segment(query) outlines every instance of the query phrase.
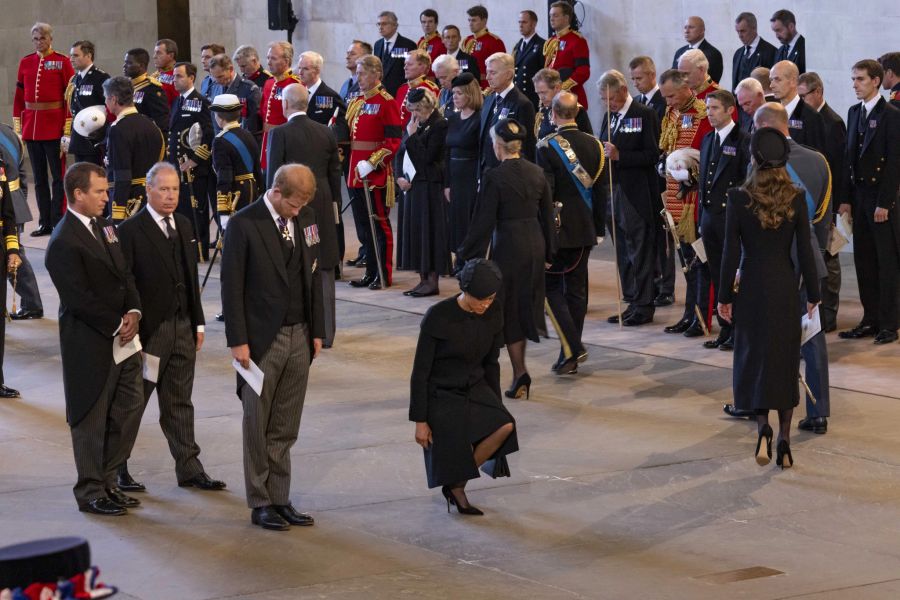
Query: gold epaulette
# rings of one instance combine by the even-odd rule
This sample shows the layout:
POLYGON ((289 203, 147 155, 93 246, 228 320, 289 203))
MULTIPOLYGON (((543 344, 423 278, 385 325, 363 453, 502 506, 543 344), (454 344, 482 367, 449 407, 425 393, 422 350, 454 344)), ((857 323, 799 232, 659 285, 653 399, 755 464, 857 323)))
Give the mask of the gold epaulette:
POLYGON ((379 92, 379 93, 384 99, 389 100, 394 100, 394 97, 385 89, 380 87, 379 92))
POLYGON ((271 72, 264 68, 263 67, 262 72, 269 77, 274 77, 274 76, 271 72))
POLYGON ((152 84, 162 87, 162 83, 159 80, 152 76, 148 76, 147 80, 152 84))
POLYGON ((562 90, 568 91, 577 86, 578 82, 571 78, 569 78, 562 82, 561 85, 562 90))

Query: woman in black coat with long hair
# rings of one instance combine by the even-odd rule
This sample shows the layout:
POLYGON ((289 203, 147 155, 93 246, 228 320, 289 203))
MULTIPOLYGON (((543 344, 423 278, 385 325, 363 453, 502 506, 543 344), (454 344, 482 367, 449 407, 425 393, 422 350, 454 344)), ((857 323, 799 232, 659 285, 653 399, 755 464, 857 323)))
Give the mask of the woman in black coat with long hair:
POLYGON ((768 422, 769 410, 776 410, 780 419, 776 464, 785 469, 794 465, 789 443, 793 408, 799 404, 799 371, 801 336, 799 284, 792 260, 792 247, 795 247, 808 300, 807 309, 810 315, 820 300, 819 282, 810 242, 810 227, 804 192, 794 185, 785 167, 790 150, 785 136, 773 128, 760 128, 751 139, 752 169, 743 186, 729 190, 726 211, 726 235, 721 271, 721 286, 718 293, 718 314, 731 324, 734 314, 734 345, 733 390, 736 408, 755 411, 759 435, 755 453, 758 464, 765 465, 771 461, 773 431, 768 422), (740 276, 736 291, 735 280, 740 267, 740 276))
POLYGON ((460 294, 432 305, 423 318, 411 378, 409 419, 416 423, 415 441, 423 447, 429 488, 441 486, 449 508, 452 503, 461 514, 476 515, 484 514, 468 502, 465 492, 466 481, 479 477, 478 468, 493 477, 510 475, 506 455, 518 450, 514 420, 501 401, 500 384, 499 349, 503 342, 503 320, 501 306, 493 302, 501 285, 501 273, 494 264, 482 258, 467 262, 460 274, 460 294))

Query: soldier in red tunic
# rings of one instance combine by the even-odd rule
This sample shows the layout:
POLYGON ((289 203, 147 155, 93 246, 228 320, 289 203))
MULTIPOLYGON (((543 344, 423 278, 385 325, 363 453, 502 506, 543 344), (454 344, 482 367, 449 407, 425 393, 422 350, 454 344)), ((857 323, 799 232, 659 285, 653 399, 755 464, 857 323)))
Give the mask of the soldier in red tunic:
POLYGON ((174 85, 174 70, 177 57, 177 44, 173 40, 164 38, 157 41, 153 54, 153 59, 156 70, 151 76, 159 81, 162 86, 167 98, 168 102, 170 108, 179 95, 174 85))
POLYGON ((584 87, 590 76, 590 70, 589 47, 584 37, 577 31, 573 29, 574 14, 572 6, 569 2, 562 1, 552 3, 549 13, 550 26, 556 33, 544 44, 545 68, 549 68, 559 71, 563 84, 562 89, 576 94, 579 104, 586 109, 589 105, 584 87))
POLYGON ((406 106, 406 97, 410 89, 414 89, 418 87, 424 87, 434 93, 435 97, 440 96, 440 87, 431 80, 426 78, 426 74, 430 71, 431 60, 428 54, 423 50, 414 50, 407 55, 404 65, 404 74, 407 81, 399 87, 395 100, 400 113, 401 123, 404 128, 412 117, 406 106))
POLYGON ((501 38, 487 30, 488 10, 483 6, 477 5, 467 10, 469 26, 472 33, 464 39, 462 48, 465 53, 473 56, 477 62, 479 68, 481 89, 487 89, 488 85, 486 77, 486 59, 494 53, 506 53, 505 45, 501 38))
MULTIPOLYGON (((437 57, 447 53, 447 49, 442 40, 441 36, 437 30, 438 22, 438 13, 432 9, 425 9, 420 15, 420 22, 424 35, 417 41, 417 49, 427 52, 433 64, 437 57)), ((428 76, 434 80, 434 73, 429 70, 428 76)))
POLYGON ((366 273, 364 277, 350 282, 350 286, 377 289, 389 286, 392 280, 393 235, 389 218, 389 212, 394 203, 395 193, 392 161, 399 147, 402 132, 398 107, 392 96, 381 86, 382 66, 381 60, 371 54, 357 60, 357 75, 361 94, 349 104, 346 117, 351 136, 350 170, 347 183, 355 202, 365 202, 363 194, 363 179, 369 187, 375 222, 376 241, 366 240, 366 273), (381 281, 377 271, 376 248, 381 258, 385 281, 381 281))
MULTIPOLYGON (((687 76, 688 85, 692 88, 697 99, 705 102, 707 96, 721 87, 708 75, 709 62, 704 53, 698 49, 693 49, 685 52, 678 59, 678 69, 685 72, 687 76)), ((732 121, 738 122, 738 113, 735 106, 731 110, 732 121)))
POLYGON ((289 85, 296 83, 301 84, 300 78, 294 75, 290 68, 293 57, 293 47, 290 43, 282 41, 269 43, 267 54, 267 63, 273 77, 265 82, 259 110, 260 120, 263 124, 263 136, 261 148, 261 169, 266 170, 266 150, 268 142, 268 131, 275 126, 285 123, 286 119, 283 112, 282 99, 283 90, 289 85))
POLYGON ((52 26, 38 22, 32 27, 31 32, 35 52, 22 58, 18 68, 13 110, 15 132, 23 138, 27 147, 33 175, 39 213, 39 228, 31 233, 33 237, 51 234, 52 229, 61 218, 63 209, 63 165, 60 141, 67 123, 67 112, 65 104, 65 93, 69 82, 74 75, 74 70, 68 57, 52 50, 52 26), (52 195, 47 172, 48 164, 52 181, 52 195))
MULTIPOLYGON (((691 187, 667 174, 666 180, 665 205, 674 218, 684 260, 690 267, 685 276, 687 283, 684 314, 677 324, 665 328, 666 333, 681 333, 688 337, 704 335, 704 328, 697 318, 695 305, 699 310, 708 329, 711 319, 710 306, 710 294, 698 294, 697 290, 711 288, 708 266, 695 258, 695 253, 691 244, 697 239, 698 205, 698 193, 696 185, 696 172, 691 187)), ((686 73, 671 68, 660 76, 660 90, 667 103, 667 109, 661 124, 660 150, 666 156, 679 149, 692 148, 699 152, 704 136, 713 129, 707 117, 706 103, 698 99, 689 85, 686 73)))

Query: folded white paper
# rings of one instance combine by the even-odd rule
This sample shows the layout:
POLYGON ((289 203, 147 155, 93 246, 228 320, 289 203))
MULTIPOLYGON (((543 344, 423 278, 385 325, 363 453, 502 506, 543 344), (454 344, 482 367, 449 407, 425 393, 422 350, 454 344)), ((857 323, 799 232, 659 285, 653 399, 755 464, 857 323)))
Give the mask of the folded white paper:
POLYGON ((120 335, 116 335, 113 340, 113 355, 114 363, 118 365, 119 364, 137 352, 139 352, 142 348, 139 337, 139 335, 137 335, 129 342, 123 346, 120 344, 121 340, 120 335))
POLYGON ((143 355, 143 379, 153 383, 157 383, 159 373, 160 357, 144 352, 143 355))
POLYGON ((410 157, 408 152, 404 152, 403 169, 403 176, 408 178, 408 181, 411 183, 416 174, 416 170, 414 165, 410 157))
POLYGON ((841 230, 841 232, 848 240, 852 239, 853 234, 852 223, 852 219, 850 213, 839 214, 836 223, 836 227, 841 230))
POLYGON ((833 227, 830 231, 829 241, 827 250, 830 255, 837 256, 841 249, 849 243, 848 239, 841 231, 839 227, 833 227))
POLYGON ((812 318, 808 313, 804 313, 801 319, 801 328, 802 332, 801 345, 806 343, 821 331, 821 321, 818 305, 813 309, 812 318))
POLYGON ((691 244, 692 248, 693 248, 698 259, 702 263, 707 263, 707 256, 705 251, 705 247, 703 243, 702 238, 698 238, 693 242, 691 244))
POLYGON ((262 389, 263 387, 264 375, 256 363, 251 360, 249 362, 249 368, 245 369, 236 359, 233 359, 233 366, 238 373, 254 391, 258 396, 261 395, 262 389))

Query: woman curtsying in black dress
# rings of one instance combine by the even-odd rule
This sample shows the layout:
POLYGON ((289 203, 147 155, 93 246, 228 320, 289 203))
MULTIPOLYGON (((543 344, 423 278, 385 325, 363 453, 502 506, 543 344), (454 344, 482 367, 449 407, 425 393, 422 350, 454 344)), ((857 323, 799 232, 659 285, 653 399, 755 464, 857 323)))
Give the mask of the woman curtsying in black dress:
POLYGON ((726 211, 726 234, 718 299, 719 314, 730 323, 734 314, 734 353, 733 390, 736 408, 756 411, 759 436, 756 451, 757 464, 764 465, 770 463, 773 432, 768 423, 768 410, 778 410, 779 430, 776 465, 787 468, 793 465, 789 439, 793 408, 799 404, 799 376, 801 324, 796 312, 800 299, 791 253, 795 241, 810 314, 820 299, 819 281, 810 244, 810 228, 804 193, 794 185, 785 167, 790 149, 784 136, 774 128, 760 128, 751 139, 752 170, 743 186, 729 190, 726 211), (734 290, 737 271, 740 266, 738 292, 734 290))
POLYGON ((479 477, 478 467, 493 477, 510 476, 505 456, 518 450, 514 420, 501 401, 499 351, 503 338, 503 321, 501 305, 492 303, 501 284, 501 273, 494 264, 482 258, 467 262, 460 274, 461 294, 441 301, 431 307, 423 318, 411 378, 409 419, 416 423, 415 441, 423 447, 427 479, 429 488, 440 486, 449 506, 453 503, 461 514, 477 515, 484 514, 468 502, 464 489, 468 480, 479 477))

